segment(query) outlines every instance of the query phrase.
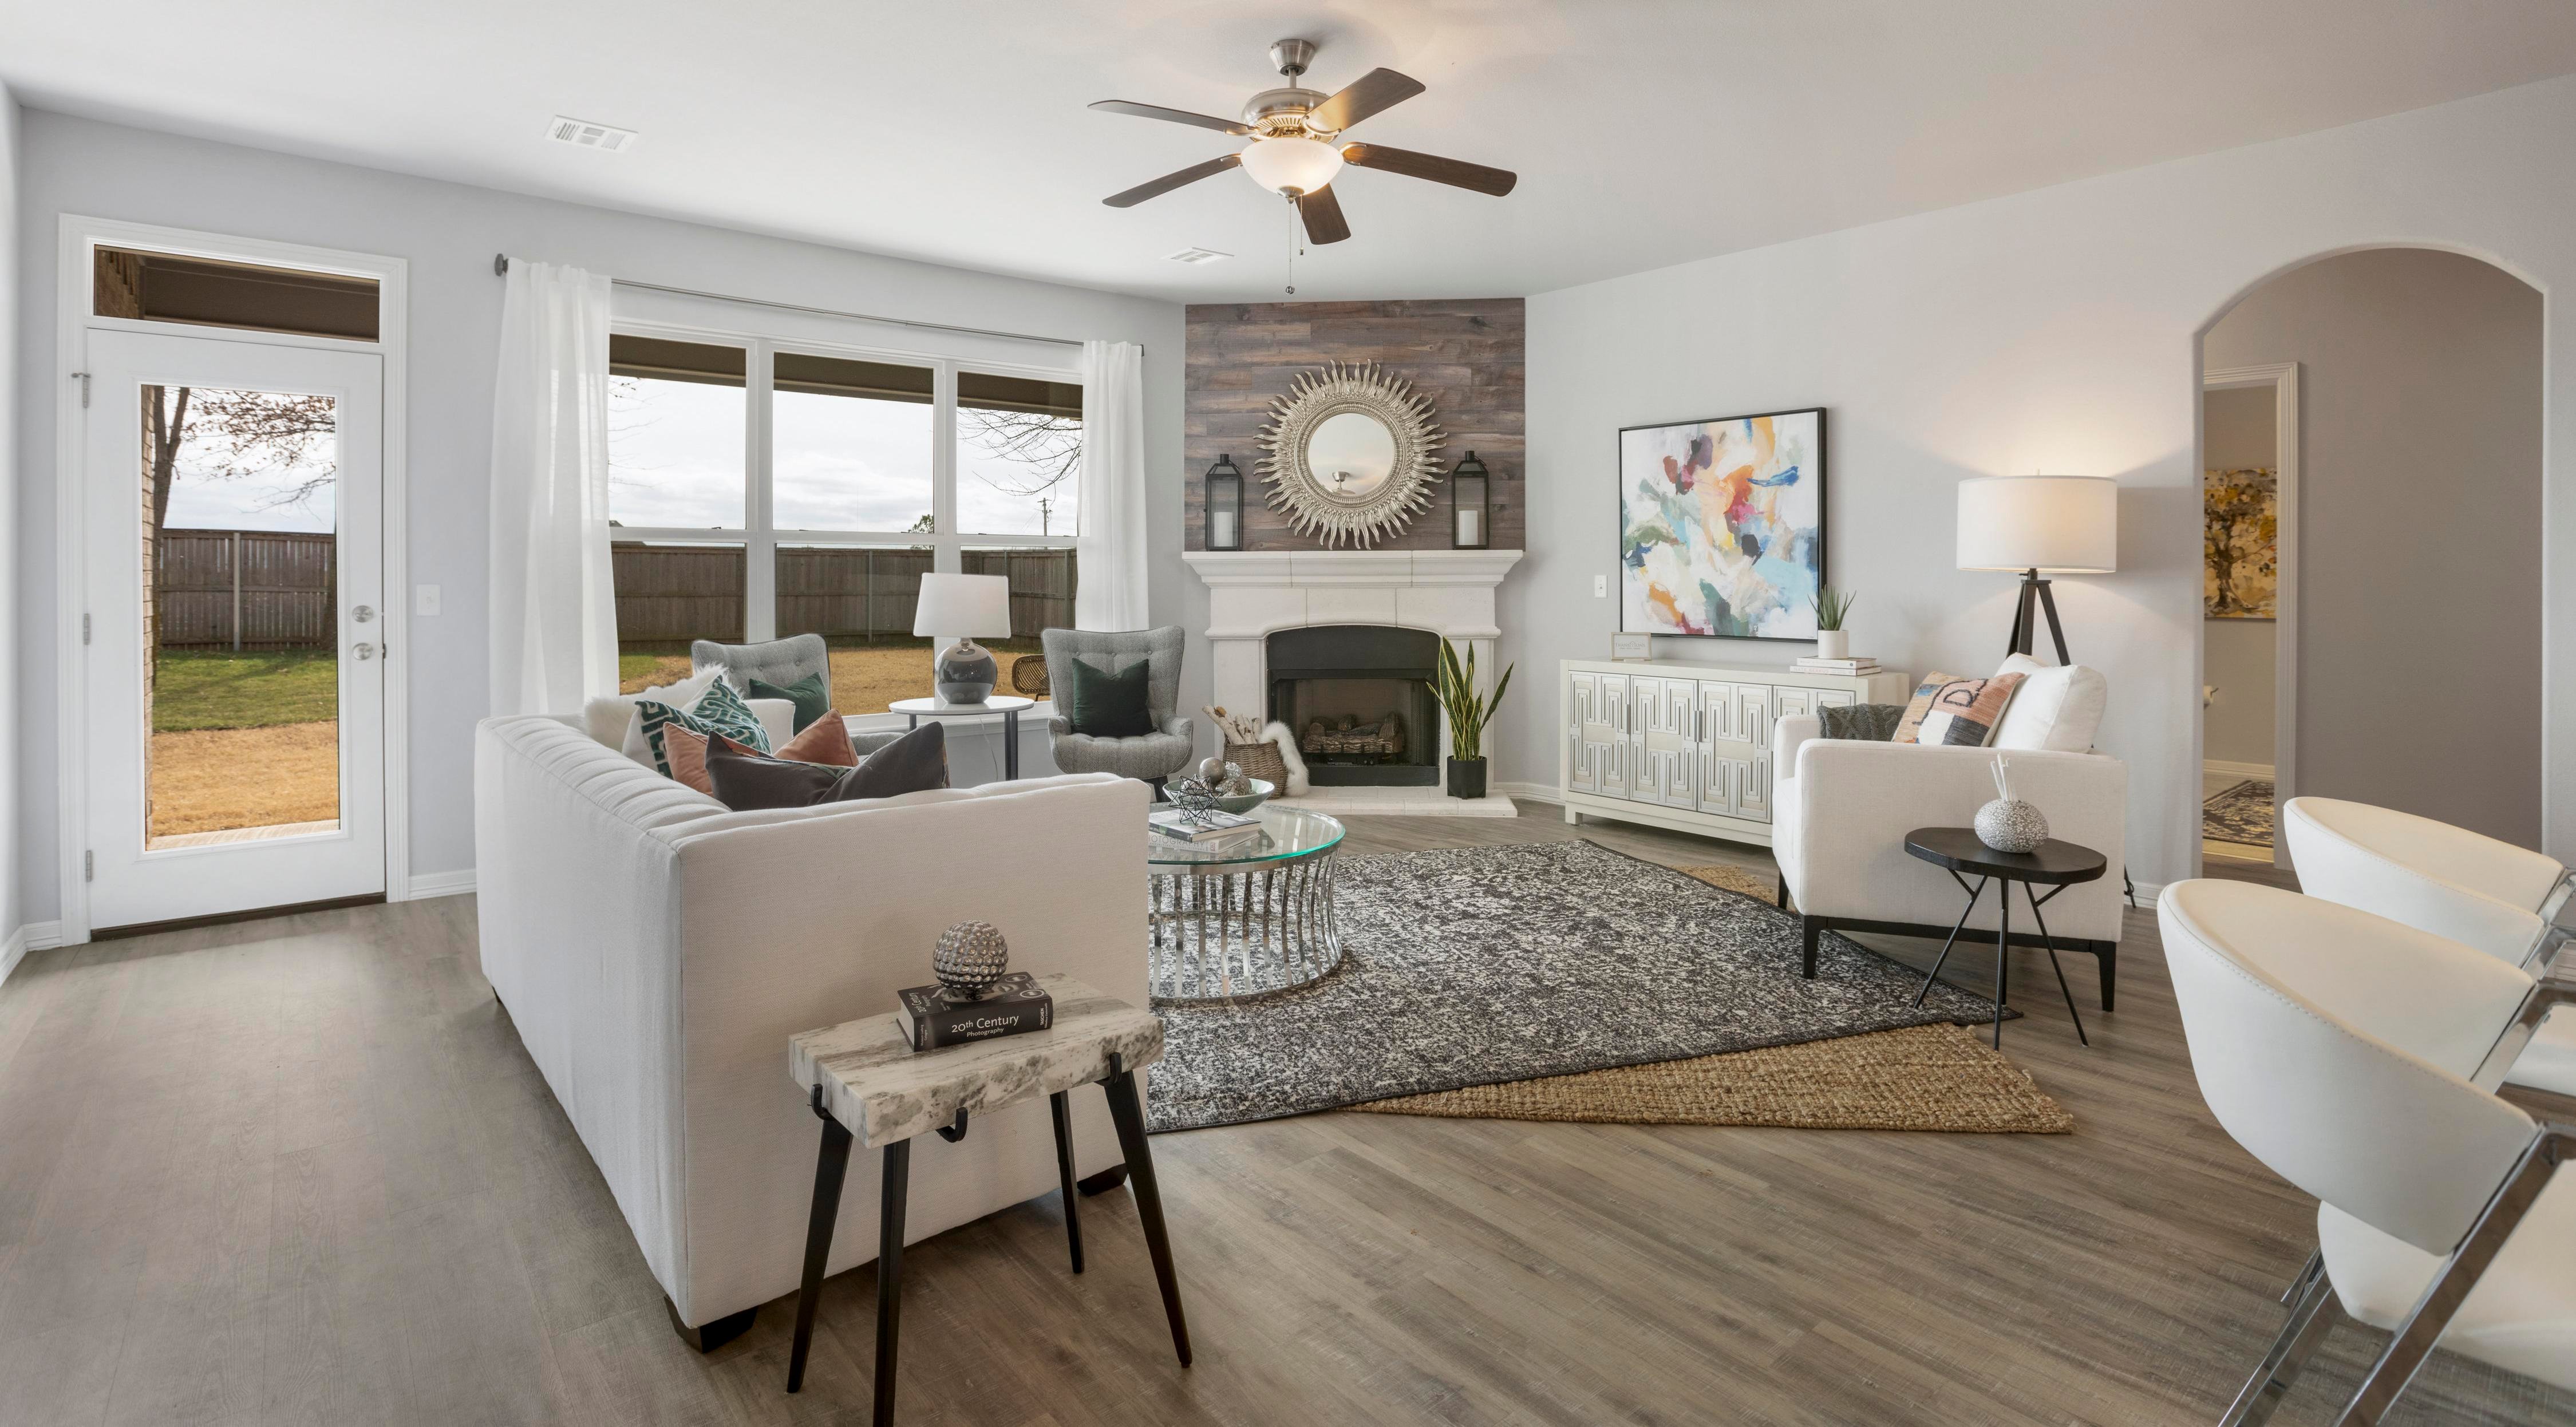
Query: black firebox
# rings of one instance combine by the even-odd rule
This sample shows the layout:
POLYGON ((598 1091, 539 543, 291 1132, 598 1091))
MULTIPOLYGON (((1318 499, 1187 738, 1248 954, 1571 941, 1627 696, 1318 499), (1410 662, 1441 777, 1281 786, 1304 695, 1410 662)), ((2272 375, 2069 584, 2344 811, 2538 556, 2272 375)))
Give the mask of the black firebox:
POLYGON ((1269 716, 1292 730, 1316 786, 1437 786, 1439 778, 1440 711, 1435 692, 1439 639, 1431 632, 1390 626, 1304 626, 1268 636, 1269 716))

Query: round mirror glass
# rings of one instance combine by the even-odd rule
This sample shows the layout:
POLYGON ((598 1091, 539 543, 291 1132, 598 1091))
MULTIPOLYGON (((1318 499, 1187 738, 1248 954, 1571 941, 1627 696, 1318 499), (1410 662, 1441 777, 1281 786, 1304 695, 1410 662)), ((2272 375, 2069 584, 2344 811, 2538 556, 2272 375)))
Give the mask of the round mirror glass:
POLYGON ((1343 411, 1318 422, 1308 437, 1304 455, 1306 468, 1319 488, 1337 498, 1359 500, 1374 494, 1392 476, 1397 449, 1393 432, 1380 419, 1360 411, 1343 411))

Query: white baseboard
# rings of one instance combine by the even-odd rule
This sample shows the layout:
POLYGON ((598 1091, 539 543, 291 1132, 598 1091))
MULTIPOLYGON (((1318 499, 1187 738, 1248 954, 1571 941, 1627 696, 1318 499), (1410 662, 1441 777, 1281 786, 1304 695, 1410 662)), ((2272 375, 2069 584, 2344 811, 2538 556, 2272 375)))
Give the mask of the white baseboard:
POLYGON ((51 948, 60 945, 60 922, 50 920, 24 924, 0 942, 0 983, 4 983, 30 951, 51 948))
POLYGON ((1489 784, 1489 790, 1514 799, 1527 799, 1544 802, 1554 805, 1558 803, 1559 791, 1555 784, 1495 781, 1489 784))
POLYGON ((2204 769, 2206 773, 2243 778, 2271 780, 2275 778, 2275 766, 2271 764, 2260 764, 2212 760, 2204 760, 2204 769))
POLYGON ((409 880, 406 901, 466 894, 474 891, 476 874, 473 868, 426 874, 414 874, 409 880))

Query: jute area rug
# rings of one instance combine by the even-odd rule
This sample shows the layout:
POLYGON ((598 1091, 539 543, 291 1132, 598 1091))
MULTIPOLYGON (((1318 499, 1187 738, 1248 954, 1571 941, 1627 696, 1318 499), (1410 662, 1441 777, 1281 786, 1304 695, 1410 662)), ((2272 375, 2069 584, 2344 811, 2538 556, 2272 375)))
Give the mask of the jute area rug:
POLYGON ((1338 874, 1344 966, 1312 987, 1234 1002, 1157 1001, 1167 1052, 1148 1083, 1148 1123, 1156 1132, 1189 1129, 1401 1099, 1446 1113, 1501 1114, 1500 1106, 1540 1107, 1546 1115, 1666 1123, 1794 1123, 1945 1128, 2040 1127, 2040 1119, 1974 1103, 2028 1082, 2007 1062, 1954 1050, 1960 1039, 1905 1038, 1838 1050, 1825 1045, 1892 1031, 1988 1021, 1990 1003, 1944 982, 1916 1007, 1922 975, 1836 934, 1823 939, 1816 980, 1800 978, 1797 919, 1769 905, 1767 881, 1735 890, 1584 841, 1350 857, 1338 874), (1810 1055, 1737 1062, 1735 1053, 1791 1048, 1810 1055))

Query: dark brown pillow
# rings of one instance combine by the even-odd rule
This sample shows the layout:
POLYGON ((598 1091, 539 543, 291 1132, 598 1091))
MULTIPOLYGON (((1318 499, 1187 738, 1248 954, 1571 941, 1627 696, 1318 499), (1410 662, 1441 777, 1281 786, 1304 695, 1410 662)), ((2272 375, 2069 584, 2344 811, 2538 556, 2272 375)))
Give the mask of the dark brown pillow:
POLYGON ((759 756, 722 742, 709 744, 705 761, 714 796, 732 810, 765 810, 888 797, 949 786, 942 724, 934 720, 911 731, 848 768, 759 756))

